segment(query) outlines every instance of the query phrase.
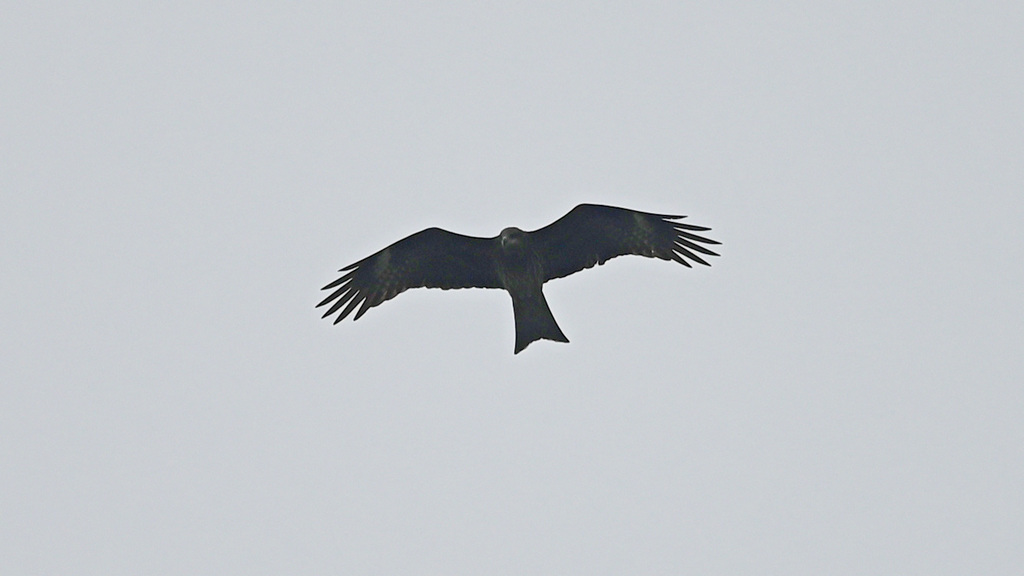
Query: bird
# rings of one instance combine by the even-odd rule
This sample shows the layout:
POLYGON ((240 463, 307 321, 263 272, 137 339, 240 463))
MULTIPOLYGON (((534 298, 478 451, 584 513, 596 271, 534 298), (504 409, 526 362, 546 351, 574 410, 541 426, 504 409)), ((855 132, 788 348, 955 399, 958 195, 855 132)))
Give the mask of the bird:
POLYGON ((343 275, 321 288, 332 292, 315 307, 329 306, 321 318, 327 318, 338 312, 334 325, 354 312, 354 321, 371 309, 409 289, 419 287, 447 289, 476 288, 505 289, 511 296, 515 325, 515 355, 534 342, 543 339, 559 342, 569 341, 556 322, 542 291, 544 282, 564 277, 623 255, 635 255, 674 261, 691 269, 691 262, 711 266, 702 256, 720 256, 704 245, 720 245, 716 241, 697 234, 712 229, 680 222, 685 216, 657 214, 598 204, 580 204, 553 223, 531 232, 510 226, 491 238, 468 236, 433 227, 415 233, 339 270, 343 275))

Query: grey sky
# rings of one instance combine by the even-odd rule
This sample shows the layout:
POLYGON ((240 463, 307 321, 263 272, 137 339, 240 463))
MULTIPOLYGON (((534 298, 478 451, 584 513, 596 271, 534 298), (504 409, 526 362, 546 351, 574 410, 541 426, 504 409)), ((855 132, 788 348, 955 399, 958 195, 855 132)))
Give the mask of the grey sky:
POLYGON ((1014 3, 703 3, 501 3, 238 3, 175 5, 28 3, 5 7, 0 23, 0 315, 0 562, 10 574, 683 574, 1010 574, 1024 564, 1024 120, 1024 9, 1014 3), (689 216, 724 244, 711 269, 626 257, 545 286, 548 302, 571 344, 539 342, 514 357, 511 303, 503 291, 410 291, 351 322, 332 326, 313 309, 336 270, 426 226, 491 237, 505 227, 540 228, 583 201, 689 216))

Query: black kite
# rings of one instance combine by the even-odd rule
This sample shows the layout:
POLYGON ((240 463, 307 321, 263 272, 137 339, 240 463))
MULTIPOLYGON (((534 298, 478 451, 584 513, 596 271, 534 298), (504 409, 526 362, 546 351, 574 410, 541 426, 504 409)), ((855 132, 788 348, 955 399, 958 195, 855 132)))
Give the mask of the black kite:
POLYGON ((552 315, 542 291, 542 285, 549 280, 564 277, 621 255, 631 254, 669 260, 691 267, 687 259, 709 266, 697 253, 712 256, 719 255, 702 245, 720 243, 693 233, 711 229, 677 222, 685 216, 660 215, 601 205, 581 204, 552 224, 529 233, 510 226, 491 239, 461 235, 435 227, 418 232, 340 270, 346 273, 322 289, 335 290, 316 307, 330 305, 323 318, 342 310, 334 322, 339 322, 358 308, 354 317, 357 321, 366 311, 410 288, 422 287, 447 289, 468 288, 491 288, 508 290, 512 299, 516 331, 515 354, 539 339, 568 342, 552 315))

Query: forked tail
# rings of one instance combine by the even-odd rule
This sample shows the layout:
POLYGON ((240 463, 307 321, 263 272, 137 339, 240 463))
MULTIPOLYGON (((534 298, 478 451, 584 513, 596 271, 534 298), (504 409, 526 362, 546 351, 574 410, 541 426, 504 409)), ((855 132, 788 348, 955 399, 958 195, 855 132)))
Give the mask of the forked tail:
POLYGON ((512 297, 515 320, 516 337, 514 354, 518 354, 531 343, 540 339, 546 339, 561 342, 569 342, 558 326, 550 310, 543 293, 539 291, 526 295, 513 294, 512 297))

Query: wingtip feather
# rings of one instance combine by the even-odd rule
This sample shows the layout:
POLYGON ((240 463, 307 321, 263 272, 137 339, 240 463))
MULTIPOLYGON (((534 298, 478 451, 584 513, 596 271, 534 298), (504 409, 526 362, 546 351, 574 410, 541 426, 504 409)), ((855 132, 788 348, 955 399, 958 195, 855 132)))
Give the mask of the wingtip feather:
POLYGON ((694 250, 710 256, 718 256, 718 254, 707 248, 683 238, 676 238, 675 243, 678 246, 683 246, 692 250, 694 250))
POLYGON ((678 230, 695 231, 709 231, 712 229, 709 227, 689 224, 677 222, 672 222, 673 226, 678 230))
POLYGON ((692 268, 692 265, 683 258, 677 253, 674 250, 671 254, 671 259, 687 267, 688 268, 692 268))
POLYGON ((684 247, 678 246, 676 248, 677 251, 682 253, 686 257, 694 261, 706 266, 710 266, 710 264, 689 250, 684 247))
POLYGON ((327 290, 335 288, 347 282, 351 278, 346 275, 342 277, 335 280, 321 288, 321 290, 327 290))

